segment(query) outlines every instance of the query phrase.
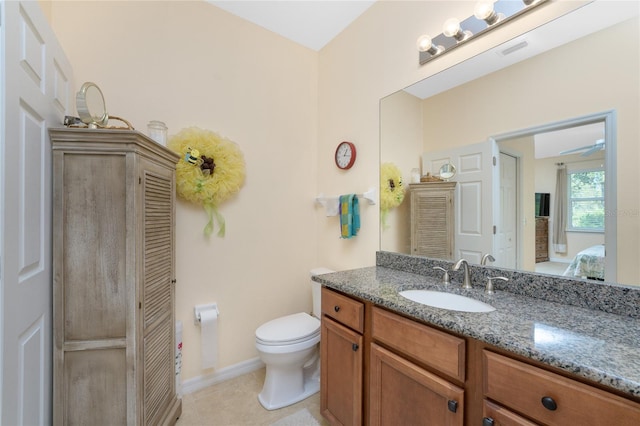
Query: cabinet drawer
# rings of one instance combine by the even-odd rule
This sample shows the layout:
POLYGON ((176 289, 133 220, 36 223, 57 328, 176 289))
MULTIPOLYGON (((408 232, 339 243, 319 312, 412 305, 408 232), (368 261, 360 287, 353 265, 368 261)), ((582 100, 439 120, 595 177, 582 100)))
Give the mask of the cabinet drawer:
POLYGON ((323 287, 321 297, 321 309, 323 314, 332 318, 358 332, 363 333, 364 329, 364 304, 360 302, 339 294, 323 287))
POLYGON ((631 401, 556 374, 485 350, 483 356, 484 381, 483 386, 485 396, 538 421, 551 425, 602 425, 609 424, 618 426, 625 425, 638 425, 640 420, 640 404, 631 401))
POLYGON ((372 329, 373 339, 385 344, 451 377, 463 382, 465 378, 465 341, 459 338, 378 308, 374 308, 372 329))
POLYGON ((505 408, 484 399, 483 406, 483 421, 482 426, 537 426, 536 424, 505 408))

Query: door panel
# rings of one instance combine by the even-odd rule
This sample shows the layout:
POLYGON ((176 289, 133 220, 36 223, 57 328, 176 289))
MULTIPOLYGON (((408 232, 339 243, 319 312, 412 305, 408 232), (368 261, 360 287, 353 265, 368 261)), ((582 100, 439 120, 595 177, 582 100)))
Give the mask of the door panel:
POLYGON ((0 223, 2 269, 0 277, 1 292, 2 356, 2 399, 0 424, 49 424, 51 420, 51 355, 52 351, 51 322, 51 156, 47 127, 61 126, 65 112, 69 110, 68 100, 71 87, 71 68, 37 2, 0 2, 2 21, 0 25, 3 99, 0 103, 0 116, 3 124, 0 133, 1 169, 0 182, 0 223))
POLYGON ((500 152, 500 160, 499 164, 500 172, 500 220, 498 221, 495 250, 496 266, 514 269, 517 269, 518 244, 517 233, 517 216, 518 212, 517 197, 517 162, 516 158, 500 152))
POLYGON ((455 241, 456 259, 465 258, 468 262, 479 264, 484 253, 494 253, 493 229, 495 208, 494 202, 497 198, 497 190, 495 186, 497 169, 494 165, 494 159, 498 154, 497 143, 492 140, 485 142, 437 152, 427 152, 423 154, 423 170, 437 176, 440 165, 450 162, 456 166, 457 174, 451 180, 458 181, 455 198, 455 241))

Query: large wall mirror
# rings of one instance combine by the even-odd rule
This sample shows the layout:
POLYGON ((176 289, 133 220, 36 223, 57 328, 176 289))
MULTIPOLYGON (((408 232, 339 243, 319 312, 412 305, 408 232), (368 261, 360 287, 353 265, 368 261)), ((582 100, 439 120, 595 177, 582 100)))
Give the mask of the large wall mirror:
MULTIPOLYGON (((392 162, 402 170, 405 182, 410 182, 412 168, 437 175, 442 164, 451 163, 457 167, 454 222, 456 231, 453 258, 463 257, 478 264, 485 253, 493 254, 496 266, 543 273, 636 285, 640 283, 640 82, 640 29, 637 2, 595 1, 498 47, 381 99, 380 107, 381 163, 392 162), (472 158, 484 158, 488 171, 480 178, 476 173, 481 161, 468 161, 472 158)), ((389 214, 380 232, 380 250, 411 254, 411 234, 410 193, 403 204, 389 214)))

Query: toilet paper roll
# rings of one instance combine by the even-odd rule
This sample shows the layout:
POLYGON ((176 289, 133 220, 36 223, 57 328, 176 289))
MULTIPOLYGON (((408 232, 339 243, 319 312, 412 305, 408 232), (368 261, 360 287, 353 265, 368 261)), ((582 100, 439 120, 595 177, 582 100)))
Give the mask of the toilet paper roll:
POLYGON ((218 363, 218 313, 214 308, 209 310, 205 310, 200 313, 201 319, 200 323, 201 327, 201 359, 202 369, 212 368, 216 368, 218 363))

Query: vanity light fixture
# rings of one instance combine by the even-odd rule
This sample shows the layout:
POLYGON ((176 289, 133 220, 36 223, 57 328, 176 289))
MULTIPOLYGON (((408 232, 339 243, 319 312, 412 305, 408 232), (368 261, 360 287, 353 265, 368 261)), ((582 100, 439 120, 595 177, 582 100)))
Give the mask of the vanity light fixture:
POLYGON ((448 19, 443 26, 443 32, 434 38, 427 35, 420 36, 417 41, 417 47, 419 51, 419 63, 423 65, 435 58, 499 26, 528 12, 539 5, 544 3, 548 0, 523 0, 519 1, 509 0, 479 0, 475 7, 473 15, 462 21, 455 18, 448 19))

